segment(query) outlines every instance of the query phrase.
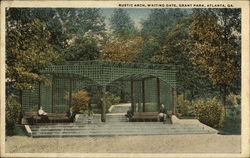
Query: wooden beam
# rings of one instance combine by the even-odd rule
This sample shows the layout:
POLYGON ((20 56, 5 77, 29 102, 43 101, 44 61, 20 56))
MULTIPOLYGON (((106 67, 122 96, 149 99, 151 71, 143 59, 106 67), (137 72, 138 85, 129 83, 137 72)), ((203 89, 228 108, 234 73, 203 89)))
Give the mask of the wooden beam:
POLYGON ((158 112, 160 109, 160 105, 161 107, 160 102, 160 82, 159 78, 156 78, 157 86, 157 98, 158 112))
POLYGON ((145 81, 143 78, 142 83, 142 98, 143 108, 143 112, 145 112, 145 105, 146 107, 145 102, 145 81))

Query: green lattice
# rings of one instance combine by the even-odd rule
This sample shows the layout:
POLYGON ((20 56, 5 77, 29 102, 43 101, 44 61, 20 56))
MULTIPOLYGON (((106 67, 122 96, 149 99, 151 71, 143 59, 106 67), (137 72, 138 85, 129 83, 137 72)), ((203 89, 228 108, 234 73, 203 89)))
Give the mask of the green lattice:
POLYGON ((47 85, 41 84, 36 84, 34 91, 26 90, 23 94, 23 111, 31 111, 35 109, 40 105, 48 112, 54 112, 59 113, 68 111, 70 104, 70 94, 83 89, 87 90, 92 94, 96 94, 101 92, 101 87, 108 87, 107 89, 118 95, 123 95, 125 103, 134 100, 135 110, 141 112, 143 111, 143 83, 144 85, 145 111, 158 111, 160 103, 164 104, 168 110, 173 110, 172 89, 176 87, 176 80, 175 78, 176 70, 175 66, 160 64, 147 64, 123 62, 114 62, 92 61, 85 61, 81 62, 65 62, 52 65, 40 72, 49 76, 48 79, 51 80, 51 84, 47 85), (131 82, 133 82, 133 100, 131 97, 131 82))

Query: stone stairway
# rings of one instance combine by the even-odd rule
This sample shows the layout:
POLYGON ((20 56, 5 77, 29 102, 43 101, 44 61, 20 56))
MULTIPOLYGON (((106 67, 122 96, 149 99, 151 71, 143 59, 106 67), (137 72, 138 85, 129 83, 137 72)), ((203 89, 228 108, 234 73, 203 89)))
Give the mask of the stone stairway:
MULTIPOLYGON (((77 120, 75 123, 88 123, 89 118, 91 119, 91 123, 101 123, 101 115, 96 115, 88 117, 87 115, 81 115, 77 120)), ((109 122, 127 122, 127 120, 125 116, 126 115, 106 115, 106 121, 109 122)))
POLYGON ((161 122, 126 122, 126 118, 124 116, 108 115, 107 118, 107 122, 104 123, 100 122, 100 116, 94 116, 92 123, 86 123, 86 117, 82 116, 74 123, 49 124, 39 124, 30 126, 32 132, 31 137, 71 137, 92 136, 121 136, 144 135, 165 135, 188 134, 206 134, 215 133, 215 131, 212 131, 202 126, 191 124, 184 125, 180 124, 164 124, 161 122))

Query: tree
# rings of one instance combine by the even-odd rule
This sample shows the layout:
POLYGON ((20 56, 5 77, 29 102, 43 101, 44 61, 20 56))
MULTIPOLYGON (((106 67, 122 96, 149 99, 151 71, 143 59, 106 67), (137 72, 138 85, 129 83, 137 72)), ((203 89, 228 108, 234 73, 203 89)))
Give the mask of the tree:
POLYGON ((143 43, 143 48, 140 55, 140 61, 145 62, 150 62, 151 59, 155 52, 159 51, 159 50, 162 46, 164 43, 166 37, 171 28, 177 24, 184 16, 185 15, 187 16, 186 12, 180 9, 153 9, 150 14, 148 18, 142 22, 142 27, 141 34, 143 38, 144 42, 143 43))
POLYGON ((95 60, 99 58, 101 49, 99 44, 97 42, 93 37, 89 37, 85 35, 85 36, 80 37, 71 40, 72 42, 67 49, 65 49, 63 58, 68 61, 74 61, 95 60))
MULTIPOLYGON (((192 24, 190 28, 191 42, 191 47, 192 61, 195 66, 199 69, 203 71, 206 76, 210 79, 213 84, 220 87, 221 94, 223 99, 223 103, 225 106, 225 99, 227 94, 229 94, 230 87, 233 87, 235 82, 240 78, 239 72, 240 68, 238 63, 239 53, 237 46, 237 36, 240 36, 240 34, 236 32, 235 33, 236 29, 232 29, 225 23, 213 14, 207 14, 207 12, 199 12, 194 15, 192 24), (231 29, 226 31, 225 29, 231 29)), ((234 14, 234 12, 222 16, 233 17, 231 14, 234 14)))
MULTIPOLYGON (((73 8, 10 8, 7 13, 8 20, 17 20, 23 24, 30 23, 36 19, 45 24, 44 26, 50 34, 50 38, 49 42, 58 53, 62 53, 69 52, 64 50, 69 49, 73 49, 70 47, 77 47, 78 42, 72 45, 72 40, 78 39, 79 40, 83 40, 82 38, 86 33, 91 34, 95 34, 95 36, 100 36, 104 41, 105 35, 105 27, 104 18, 101 14, 101 10, 97 8, 79 8, 81 9, 73 8)), ((64 59, 65 55, 61 55, 62 59, 64 59)), ((81 45, 78 47, 82 47, 82 43, 81 45)), ((70 56, 69 54, 65 56, 70 56)))
POLYGON ((11 81, 11 82, 15 88, 20 90, 27 89, 31 89, 34 83, 38 82, 42 82, 46 81, 46 77, 39 72, 39 70, 43 69, 51 63, 58 59, 58 54, 54 50, 51 44, 49 44, 50 34, 43 23, 36 19, 30 23, 23 24, 19 21, 13 20, 7 22, 6 51, 6 63, 7 67, 6 74, 7 79, 11 81))
POLYGON ((114 35, 118 36, 119 37, 127 37, 134 34, 136 31, 134 24, 134 23, 131 19, 129 15, 124 9, 118 8, 119 9, 114 9, 113 13, 110 19, 111 27, 111 28, 113 31, 114 35))
POLYGON ((63 28, 63 32, 68 35, 68 36, 65 42, 66 48, 62 50, 63 54, 63 59, 72 61, 73 60, 93 60, 98 58, 100 54, 102 42, 106 39, 104 18, 101 14, 100 9, 94 8, 82 8, 80 9, 56 9, 57 18, 58 18, 63 28))
POLYGON ((192 22, 192 18, 191 17, 187 17, 182 20, 178 23, 170 30, 165 39, 164 43, 160 49, 159 51, 155 52, 153 57, 151 59, 152 62, 162 64, 160 63, 171 64, 176 65, 179 71, 178 70, 177 76, 177 80, 178 84, 177 85, 178 91, 179 93, 183 93, 190 92, 192 97, 192 99, 194 99, 194 95, 199 95, 196 97, 201 97, 206 90, 206 96, 209 92, 209 86, 212 86, 210 81, 206 78, 202 76, 201 72, 194 68, 194 66, 191 60, 191 56, 189 46, 188 47, 190 38, 189 33, 189 28, 192 22))
POLYGON ((111 61, 129 61, 131 62, 136 60, 140 51, 142 43, 142 38, 139 36, 131 36, 125 39, 123 38, 119 38, 115 37, 111 38, 103 45, 102 60, 111 61))

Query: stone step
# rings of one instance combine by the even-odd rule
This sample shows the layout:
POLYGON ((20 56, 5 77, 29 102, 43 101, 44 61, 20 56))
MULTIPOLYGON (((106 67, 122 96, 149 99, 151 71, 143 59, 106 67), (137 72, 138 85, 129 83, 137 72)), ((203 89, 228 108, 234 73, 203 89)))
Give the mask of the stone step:
POLYGON ((163 135, 186 134, 207 134, 216 133, 215 131, 209 130, 202 125, 194 124, 163 124, 163 122, 127 122, 125 115, 107 115, 107 122, 102 123, 99 114, 92 117, 92 123, 88 123, 88 117, 81 115, 76 122, 72 123, 52 123, 31 125, 30 127, 32 131, 32 137, 69 137, 92 136, 118 136, 116 135, 122 136, 122 135, 126 136, 131 135, 163 135))
POLYGON ((197 132, 191 131, 172 131, 170 132, 166 132, 162 133, 158 132, 144 133, 130 133, 126 132, 122 133, 102 133, 91 133, 93 132, 87 133, 60 133, 50 134, 52 133, 46 134, 33 134, 32 137, 74 137, 91 136, 131 136, 140 135, 138 136, 145 135, 173 135, 190 134, 214 134, 213 132, 201 131, 195 131, 197 132))
POLYGON ((193 129, 189 129, 185 128, 187 129, 176 128, 170 129, 158 128, 152 129, 146 128, 142 129, 144 128, 140 128, 124 129, 126 128, 122 129, 107 129, 109 128, 104 129, 92 128, 88 128, 82 129, 84 128, 81 128, 77 129, 35 129, 37 130, 32 129, 33 134, 35 132, 63 132, 61 131, 66 132, 77 132, 82 131, 80 132, 91 131, 101 131, 99 132, 109 131, 113 132, 114 131, 128 131, 126 132, 133 131, 202 131, 205 129, 199 128, 193 129))
POLYGON ((107 133, 112 134, 141 134, 139 133, 146 134, 160 134, 177 133, 209 133, 209 131, 203 130, 156 130, 148 131, 150 130, 142 131, 135 131, 131 130, 125 131, 119 131, 113 130, 115 131, 105 130, 102 131, 98 130, 88 130, 86 131, 41 131, 33 133, 33 135, 37 135, 41 134, 45 135, 45 134, 49 135, 64 134, 80 134, 84 135, 95 134, 103 134, 107 133))
POLYGON ((156 125, 152 126, 144 125, 124 125, 126 124, 122 125, 101 125, 95 124, 97 125, 91 124, 87 124, 85 125, 81 125, 69 126, 65 125, 59 126, 60 125, 55 126, 49 125, 50 126, 43 125, 45 126, 29 126, 33 129, 39 128, 44 129, 48 128, 49 130, 49 128, 56 129, 64 128, 65 129, 82 128, 115 128, 113 129, 118 128, 126 128, 124 129, 129 128, 183 128, 181 129, 189 128, 187 129, 194 128, 204 128, 201 126, 187 126, 171 125, 156 125))
POLYGON ((39 128, 42 129, 71 129, 88 128, 115 128, 126 128, 160 128, 183 128, 181 129, 189 128, 187 129, 194 128, 204 128, 200 126, 189 126, 171 125, 163 125, 165 124, 157 125, 150 125, 152 126, 144 125, 132 125, 126 124, 120 125, 98 124, 87 124, 85 125, 54 125, 56 126, 50 125, 46 125, 40 126, 36 125, 34 126, 30 126, 32 130, 33 129, 39 128))

